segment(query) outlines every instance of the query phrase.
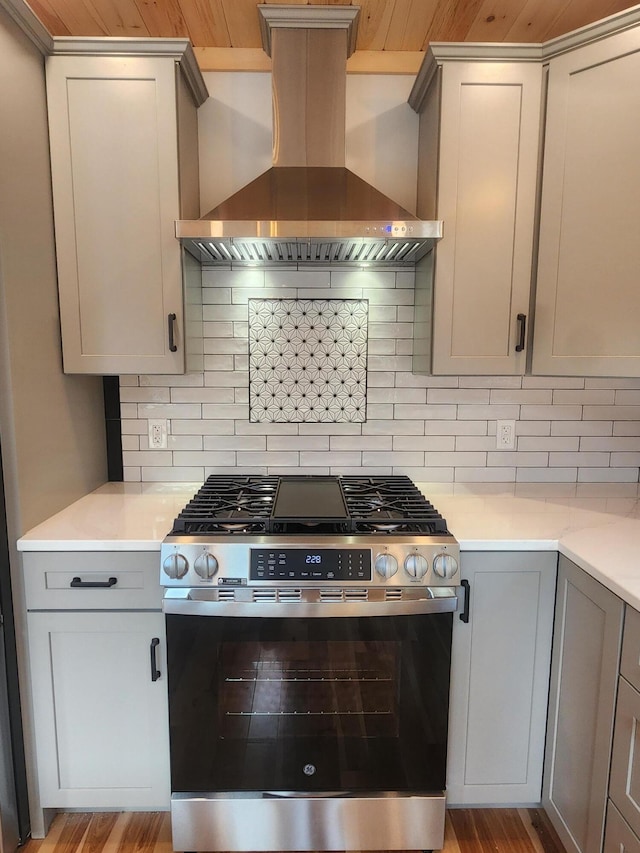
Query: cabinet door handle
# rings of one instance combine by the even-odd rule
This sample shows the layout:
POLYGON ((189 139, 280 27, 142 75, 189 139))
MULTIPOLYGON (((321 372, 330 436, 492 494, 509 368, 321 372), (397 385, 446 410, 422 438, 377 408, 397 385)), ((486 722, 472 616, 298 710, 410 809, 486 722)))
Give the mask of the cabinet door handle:
POLYGON ((159 638, 152 638, 150 646, 150 656, 151 674, 151 678, 152 682, 157 681, 161 676, 161 672, 157 668, 156 654, 156 650, 160 642, 159 638))
POLYGON ((519 339, 517 344, 514 351, 519 352, 523 351, 525 347, 526 329, 526 315, 521 313, 517 313, 517 319, 519 326, 519 339))
POLYGON ((462 587, 464 588, 465 595, 464 606, 463 611, 461 612, 459 617, 462 622, 469 623, 470 603, 470 582, 463 578, 460 582, 462 587))
POLYGON ((111 577, 106 581, 83 581, 79 576, 75 576, 70 583, 70 587, 75 588, 109 588, 115 586, 117 583, 117 577, 111 577))
POLYGON ((174 326, 176 319, 176 313, 168 313, 168 334, 169 350, 172 352, 177 352, 177 347, 174 337, 174 326))

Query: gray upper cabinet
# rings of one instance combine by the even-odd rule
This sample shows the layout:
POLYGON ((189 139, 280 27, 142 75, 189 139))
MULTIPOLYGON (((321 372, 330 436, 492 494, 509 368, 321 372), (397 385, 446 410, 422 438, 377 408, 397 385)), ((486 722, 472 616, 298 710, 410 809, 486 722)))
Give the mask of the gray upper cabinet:
POLYGON ((634 27, 550 59, 548 87, 532 369, 539 374, 603 376, 640 376, 640 289, 638 285, 640 254, 638 227, 640 220, 640 170, 637 163, 640 146, 640 87, 632 83, 640 78, 640 27, 634 27))
POLYGON ((492 62, 483 51, 474 57, 480 46, 432 45, 410 97, 410 103, 420 115, 418 178, 418 217, 443 219, 444 235, 436 248, 432 307, 430 277, 416 274, 417 305, 414 371, 438 374, 522 374, 526 365, 526 325, 529 314, 539 143, 542 70, 538 49, 527 47, 491 45, 492 62), (432 331, 433 339, 426 345, 423 337, 432 331))
POLYGON ((188 42, 181 40, 154 40, 147 56, 141 43, 94 39, 56 39, 55 54, 47 59, 47 85, 64 371, 70 373, 183 373, 187 367, 186 351, 198 351, 188 339, 198 324, 186 312, 196 312, 198 279, 191 268, 184 285, 180 246, 175 236, 175 219, 199 216, 197 125, 196 107, 207 94, 188 42))

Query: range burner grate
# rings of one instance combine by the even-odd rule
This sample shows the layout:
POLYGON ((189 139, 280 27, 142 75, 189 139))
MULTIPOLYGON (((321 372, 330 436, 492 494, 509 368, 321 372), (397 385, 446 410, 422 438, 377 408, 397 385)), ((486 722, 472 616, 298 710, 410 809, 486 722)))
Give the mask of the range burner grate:
POLYGON ((348 476, 332 478, 340 484, 346 508, 346 516, 337 518, 314 517, 312 505, 304 518, 273 518, 278 486, 281 480, 297 480, 306 483, 313 482, 314 477, 243 476, 211 475, 175 520, 172 533, 189 535, 290 534, 328 535, 369 534, 402 534, 427 535, 448 533, 446 522, 407 476, 374 477, 348 476))

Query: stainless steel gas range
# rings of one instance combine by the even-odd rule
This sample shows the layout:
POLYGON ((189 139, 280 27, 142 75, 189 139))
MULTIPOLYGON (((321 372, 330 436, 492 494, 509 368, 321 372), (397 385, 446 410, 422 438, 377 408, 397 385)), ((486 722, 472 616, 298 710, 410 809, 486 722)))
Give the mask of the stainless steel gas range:
POLYGON ((313 476, 211 476, 178 517, 160 552, 167 634, 171 755, 173 845, 176 850, 246 851, 435 849, 442 846, 444 833, 446 751, 452 618, 459 601, 459 546, 440 515, 407 477, 313 476))

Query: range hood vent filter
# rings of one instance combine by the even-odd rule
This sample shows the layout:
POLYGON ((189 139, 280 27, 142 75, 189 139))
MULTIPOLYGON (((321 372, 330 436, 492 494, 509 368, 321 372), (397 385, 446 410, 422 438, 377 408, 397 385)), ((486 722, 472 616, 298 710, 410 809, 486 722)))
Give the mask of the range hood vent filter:
POLYGON ((345 238, 331 241, 303 238, 293 240, 222 238, 200 239, 183 239, 182 243, 189 252, 206 266, 227 265, 247 267, 257 266, 324 265, 357 265, 362 267, 389 264, 411 267, 433 247, 436 238, 409 238, 389 239, 345 238))

